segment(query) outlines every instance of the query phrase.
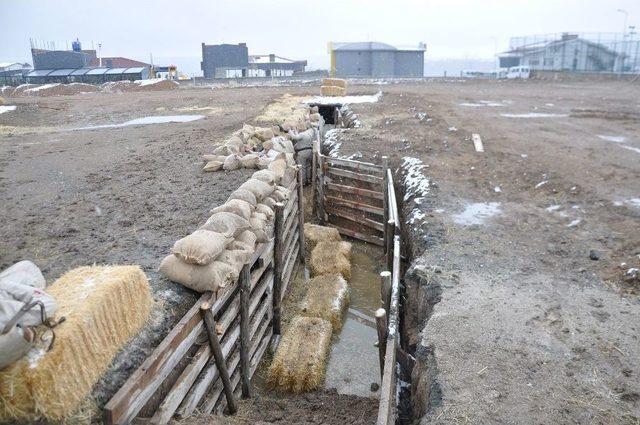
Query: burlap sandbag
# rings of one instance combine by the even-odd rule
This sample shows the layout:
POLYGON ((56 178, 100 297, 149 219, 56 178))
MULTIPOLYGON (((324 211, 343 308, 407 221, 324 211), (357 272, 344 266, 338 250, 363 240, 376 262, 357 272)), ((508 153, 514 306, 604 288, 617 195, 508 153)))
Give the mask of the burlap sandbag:
POLYGON ((258 202, 270 195, 275 190, 275 186, 258 179, 251 178, 241 185, 238 189, 244 189, 248 190, 254 194, 258 202))
POLYGON ((222 170, 223 169, 223 165, 224 163, 220 161, 210 161, 203 167, 203 171, 209 172, 213 172, 222 170))
POLYGON ((225 248, 232 240, 222 234, 207 230, 200 229, 187 236, 175 242, 172 248, 171 252, 176 256, 186 263, 190 264, 205 265, 210 263, 220 255, 225 249, 225 248))
POLYGON ((254 137, 250 137, 247 141, 246 143, 247 145, 248 146, 254 150, 262 145, 263 142, 258 139, 259 138, 254 137))
POLYGON ((272 161, 269 157, 262 155, 264 156, 260 156, 258 162, 257 167, 259 170, 263 170, 267 169, 269 165, 272 161))
POLYGON ((268 167, 267 169, 274 172, 279 182, 283 177, 284 176, 287 166, 286 159, 282 158, 283 159, 278 159, 271 162, 268 167))
POLYGON ((293 154, 295 152, 294 149, 293 145, 291 141, 281 137, 276 137, 272 139, 271 140, 273 144, 272 150, 273 149, 279 152, 285 153, 289 153, 293 154))
POLYGON ((275 214, 272 208, 262 203, 259 203, 256 207, 256 213, 259 213, 264 215, 268 221, 272 221, 274 218, 275 214))
POLYGON ((250 230, 247 230, 243 232, 233 241, 236 242, 243 243, 252 248, 252 249, 255 248, 256 242, 256 238, 254 233, 250 230))
POLYGON ((273 149, 274 144, 273 139, 271 139, 261 143, 262 144, 263 150, 267 151, 271 149, 273 149))
POLYGON ((249 202, 239 199, 231 199, 224 204, 217 207, 211 210, 212 215, 213 214, 221 212, 229 212, 238 215, 247 220, 250 218, 254 208, 249 202))
POLYGON ((250 223, 245 219, 238 215, 228 212, 220 212, 212 215, 201 228, 202 229, 208 230, 219 233, 229 238, 234 238, 244 231, 250 229, 251 227, 250 223))
POLYGON ((257 204, 257 200, 254 194, 248 190, 244 189, 237 189, 229 196, 229 200, 235 199, 239 199, 247 202, 251 205, 254 206, 257 204))
POLYGON ((256 128, 255 131, 255 136, 263 142, 272 138, 275 136, 273 130, 270 128, 256 128))
POLYGON ((261 205, 262 204, 272 209, 274 209, 277 202, 275 198, 273 197, 273 193, 272 196, 266 198, 261 201, 261 205))
POLYGON ((254 173, 253 172, 252 178, 260 180, 271 185, 275 184, 276 182, 276 177, 275 173, 269 170, 261 170, 254 173))
POLYGON ((240 162, 241 162, 243 168, 249 169, 253 169, 257 168, 259 158, 257 154, 249 154, 240 158, 240 162))
POLYGON ((281 185, 288 187, 295 181, 296 177, 296 169, 292 167, 288 166, 286 166, 285 170, 281 179, 280 182, 281 185))
MULTIPOLYGON (((250 262, 252 256, 252 252, 243 248, 244 249, 235 249, 235 246, 234 249, 227 249, 215 260, 228 264, 240 273, 242 267, 250 262)), ((232 244, 228 247, 231 248, 232 244)))
POLYGON ((223 164, 223 169, 229 171, 240 169, 242 166, 242 164, 238 155, 234 154, 228 156, 225 160, 223 164))
POLYGON ((227 158, 226 157, 225 155, 205 154, 204 156, 203 154, 203 159, 208 162, 212 161, 216 161, 225 162, 223 161, 227 158))
POLYGON ((310 114, 310 118, 309 116, 311 122, 319 122, 321 117, 319 113, 314 113, 310 114))
POLYGON ((159 270, 162 274, 170 280, 181 284, 198 292, 210 291, 214 292, 219 288, 224 287, 237 281, 239 274, 231 265, 218 261, 214 261, 206 265, 197 265, 187 264, 174 255, 169 255, 162 260, 159 270))
POLYGON ((221 145, 221 146, 216 147, 213 152, 213 154, 226 157, 233 154, 236 154, 240 151, 234 146, 221 145))
POLYGON ((266 217, 261 213, 259 216, 254 213, 249 220, 251 227, 251 231, 255 234, 257 242, 262 243, 268 242, 270 239, 269 232, 269 228, 266 221, 266 217))
POLYGON ((226 140, 225 139, 224 145, 229 146, 233 146, 237 148, 239 150, 241 150, 244 144, 242 139, 237 136, 233 136, 226 140))
POLYGON ((315 106, 310 107, 309 112, 312 113, 317 113, 319 112, 319 108, 316 104, 315 106))

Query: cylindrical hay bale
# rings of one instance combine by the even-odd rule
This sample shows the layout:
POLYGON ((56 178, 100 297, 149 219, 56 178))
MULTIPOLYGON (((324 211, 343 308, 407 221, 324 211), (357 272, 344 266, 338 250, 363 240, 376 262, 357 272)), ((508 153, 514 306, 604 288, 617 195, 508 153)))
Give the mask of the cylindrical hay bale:
POLYGON ((346 89, 347 87, 347 82, 345 79, 331 78, 324 78, 323 77, 321 86, 333 86, 340 87, 346 89))

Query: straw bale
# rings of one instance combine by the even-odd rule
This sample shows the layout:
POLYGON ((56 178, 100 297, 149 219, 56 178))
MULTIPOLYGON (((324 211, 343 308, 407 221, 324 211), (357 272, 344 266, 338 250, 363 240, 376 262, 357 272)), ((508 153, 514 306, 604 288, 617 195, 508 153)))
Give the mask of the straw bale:
POLYGON ((330 274, 340 273, 345 279, 350 280, 351 274, 351 244, 343 241, 319 241, 311 252, 310 263, 311 276, 318 276, 330 274))
POLYGON ((40 346, 35 347, 25 358, 0 372, 0 422, 33 421, 43 420, 58 421, 70 418, 88 396, 93 386, 106 371, 118 351, 133 335, 137 334, 149 316, 152 300, 147 279, 143 271, 137 266, 94 266, 77 268, 68 272, 46 289, 56 299, 59 308, 56 317, 66 316, 66 321, 55 328, 56 339, 52 349, 48 353, 40 346))
POLYGON ((321 95, 324 96, 345 96, 346 94, 346 89, 342 87, 334 86, 327 86, 323 85, 322 87, 321 85, 321 95))
POLYGON ((323 241, 340 241, 341 237, 339 231, 335 228, 317 225, 309 223, 304 223, 305 252, 306 258, 308 258, 318 242, 323 241))
POLYGON ((347 87, 347 82, 345 79, 331 78, 323 78, 322 81, 321 85, 324 86, 331 86, 340 87, 346 89, 347 87))
POLYGON ((314 390, 320 388, 324 379, 326 363, 329 352, 332 332, 332 326, 328 321, 318 318, 295 316, 282 338, 267 373, 267 382, 270 387, 279 391, 297 393, 314 390))
POLYGON ((348 285, 344 278, 338 274, 327 275, 314 277, 308 283, 308 290, 304 299, 301 304, 301 315, 321 318, 329 321, 332 325, 334 333, 342 329, 343 315, 349 303, 349 292, 348 285))

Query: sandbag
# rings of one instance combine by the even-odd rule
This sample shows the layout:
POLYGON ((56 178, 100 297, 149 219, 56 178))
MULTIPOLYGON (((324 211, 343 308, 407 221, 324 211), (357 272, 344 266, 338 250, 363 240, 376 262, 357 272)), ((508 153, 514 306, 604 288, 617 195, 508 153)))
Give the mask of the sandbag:
POLYGON ((272 193, 271 197, 274 199, 278 202, 283 202, 289 199, 290 193, 291 192, 287 189, 283 188, 281 188, 286 190, 283 190, 277 189, 272 193))
POLYGON ((171 252, 176 256, 186 263, 190 264, 205 265, 210 263, 218 257, 225 249, 225 247, 233 240, 220 233, 218 233, 208 230, 200 229, 187 236, 175 242, 172 248, 171 252))
POLYGON ((243 167, 249 169, 253 169, 257 168, 259 158, 257 154, 249 154, 240 158, 240 161, 243 167))
POLYGON ((242 167, 242 164, 238 155, 234 154, 228 156, 225 160, 223 164, 223 169, 229 171, 236 170, 242 167))
POLYGON ((214 261, 206 265, 199 265, 187 264, 174 255, 169 255, 162 260, 159 270, 166 277, 170 280, 181 284, 198 292, 212 291, 213 292, 237 281, 239 274, 231 265, 218 261, 214 261))
POLYGON ((256 216, 255 212, 249 220, 251 227, 252 232, 255 234, 257 242, 262 243, 268 242, 270 239, 270 229, 267 225, 266 218, 261 218, 265 216, 261 214, 262 217, 256 216))
POLYGON ((288 166, 287 166, 284 171, 283 175, 280 181, 280 184, 287 187, 291 186, 291 185, 296 179, 296 169, 292 167, 288 166))
POLYGON ((262 143, 263 150, 268 151, 272 149, 274 145, 273 138, 262 143))
POLYGON ((243 243, 245 244, 253 249, 255 247, 256 243, 256 238, 254 233, 250 230, 247 230, 243 232, 233 241, 236 242, 243 243))
POLYGON ((252 227, 247 220, 235 214, 227 212, 220 212, 212 215, 200 229, 208 230, 219 233, 228 238, 234 238, 244 231, 252 227))
POLYGON ((257 199, 253 193, 246 189, 238 189, 231 193, 231 194, 228 199, 229 200, 235 199, 239 199, 244 201, 255 207, 257 203, 257 199))
POLYGON ((238 189, 244 189, 248 190, 254 194, 258 202, 270 195, 275 189, 275 185, 272 185, 261 180, 251 178, 241 185, 238 189))
POLYGON ((272 221, 275 216, 274 210, 268 206, 262 203, 259 203, 256 207, 256 213, 259 213, 264 215, 268 221, 272 221))
POLYGON ((226 157, 233 154, 236 154, 240 151, 235 147, 233 146, 221 145, 214 149, 213 154, 226 157))
POLYGON ((310 114, 309 118, 311 122, 319 122, 321 117, 322 116, 318 113, 314 113, 310 114))
POLYGON ((203 171, 209 172, 213 172, 222 170, 223 168, 224 163, 220 161, 210 161, 203 167, 203 171))
POLYGON ((260 156, 257 164, 257 168, 260 170, 264 170, 267 169, 272 160, 266 156, 260 156))
POLYGON ((273 144, 272 150, 273 149, 277 151, 277 152, 286 153, 294 153, 294 147, 291 141, 281 137, 276 137, 272 139, 271 140, 273 144))
POLYGON ((225 155, 205 154, 204 156, 203 154, 203 159, 208 162, 212 161, 216 161, 225 162, 223 161, 227 158, 226 157, 225 155))
POLYGON ((270 163, 267 168, 268 170, 273 171, 279 181, 281 180, 285 173, 287 167, 286 160, 285 158, 281 159, 275 160, 270 163))
POLYGON ((261 201, 261 204, 273 209, 274 209, 277 202, 275 198, 273 197, 273 193, 272 196, 266 198, 261 201))
POLYGON ((247 220, 250 218, 255 207, 248 202, 240 199, 231 199, 224 204, 217 207, 211 210, 211 213, 214 214, 220 212, 229 212, 238 215, 247 220))
POLYGON ((272 129, 270 128, 256 128, 255 131, 255 136, 259 139, 264 142, 265 141, 271 139, 275 136, 272 129))
POLYGON ((220 255, 216 261, 222 262, 231 266, 235 270, 239 273, 244 265, 249 263, 252 256, 252 252, 250 252, 243 247, 243 249, 227 249, 220 255))
POLYGON ((225 141, 223 145, 236 147, 240 151, 244 145, 243 141, 240 137, 236 136, 233 136, 226 140, 225 141))
POLYGON ((275 173, 269 170, 261 170, 254 173, 253 172, 252 178, 260 180, 271 185, 275 184, 276 182, 276 177, 275 173))
POLYGON ((257 138, 255 137, 250 137, 247 141, 247 145, 253 149, 255 150, 257 148, 261 146, 262 146, 263 142, 257 138))

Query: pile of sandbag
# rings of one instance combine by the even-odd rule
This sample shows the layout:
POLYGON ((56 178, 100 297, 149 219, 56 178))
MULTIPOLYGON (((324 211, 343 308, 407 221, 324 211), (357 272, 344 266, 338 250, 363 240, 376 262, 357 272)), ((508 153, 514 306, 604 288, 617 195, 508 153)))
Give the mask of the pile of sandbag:
MULTIPOLYGON (((275 170, 267 169, 258 171, 248 180, 232 193, 226 203, 213 209, 209 218, 205 224, 191 234, 177 241, 172 248, 172 253, 163 259, 159 270, 169 279, 199 292, 214 291, 236 282, 244 265, 249 264, 255 251, 256 244, 267 242, 272 239, 275 216, 274 209, 275 204, 287 200, 290 194, 288 189, 278 184, 284 180, 287 166, 285 159, 281 158, 271 163, 275 170)), ((295 180, 295 168, 292 175, 295 180)))
POLYGON ((323 78, 321 88, 321 96, 345 96, 347 87, 347 81, 343 79, 333 78, 323 78))

